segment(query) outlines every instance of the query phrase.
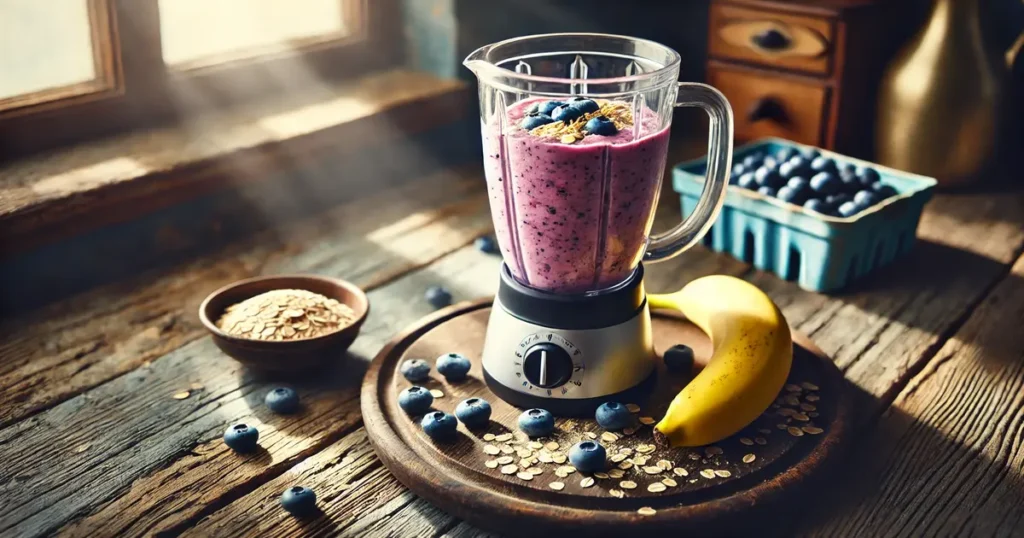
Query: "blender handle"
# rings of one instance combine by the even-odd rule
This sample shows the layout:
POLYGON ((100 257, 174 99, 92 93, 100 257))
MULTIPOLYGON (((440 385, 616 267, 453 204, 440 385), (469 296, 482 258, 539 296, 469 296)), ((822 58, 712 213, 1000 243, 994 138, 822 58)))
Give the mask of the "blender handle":
POLYGON ((708 152, 705 183, 701 197, 692 213, 678 225, 666 232, 652 235, 644 256, 644 262, 654 262, 671 258, 693 246, 707 233, 721 209, 731 167, 733 143, 733 114, 729 102, 717 89, 704 84, 679 82, 679 89, 675 107, 700 107, 707 113, 710 119, 708 152))

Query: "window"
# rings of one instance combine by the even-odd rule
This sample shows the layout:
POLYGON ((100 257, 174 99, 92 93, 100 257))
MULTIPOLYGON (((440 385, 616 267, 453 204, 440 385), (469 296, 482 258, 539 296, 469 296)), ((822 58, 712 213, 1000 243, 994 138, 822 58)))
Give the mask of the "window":
POLYGON ((160 121, 179 121, 202 113, 207 107, 220 107, 257 96, 286 92, 290 94, 395 62, 398 55, 395 0, 0 0, 0 157, 27 152, 160 121))

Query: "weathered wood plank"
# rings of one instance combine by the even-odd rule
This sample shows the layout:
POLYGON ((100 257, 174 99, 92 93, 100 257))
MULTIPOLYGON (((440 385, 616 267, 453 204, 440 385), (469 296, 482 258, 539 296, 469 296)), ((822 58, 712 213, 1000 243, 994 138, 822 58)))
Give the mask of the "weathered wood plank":
POLYGON ((1024 400, 1024 301, 1024 257, 1020 258, 1008 276, 990 293, 953 337, 943 345, 936 356, 899 395, 873 432, 854 451, 858 456, 845 467, 852 471, 837 477, 849 495, 836 495, 814 512, 822 516, 803 530, 809 534, 837 536, 1024 536, 1024 400))
POLYGON ((72 397, 186 344, 204 334, 195 312, 205 295, 228 282, 256 275, 305 271, 340 276, 365 287, 373 287, 421 265, 468 241, 490 225, 483 203, 483 186, 476 166, 449 170, 355 201, 309 219, 276 228, 189 265, 150 272, 120 284, 105 287, 46 307, 23 317, 0 320, 0 427, 72 397))
MULTIPOLYGON (((0 507, 0 531, 26 536, 45 534, 127 493, 119 505, 78 526, 80 534, 94 534, 100 529, 132 534, 185 525, 204 507, 231 499, 243 485, 249 488, 280 472, 285 464, 322 447, 352 427, 358 420, 357 396, 361 367, 305 387, 310 413, 280 421, 267 415, 260 402, 269 382, 249 378, 217 350, 209 338, 202 338, 165 356, 50 409, 0 431, 1 484, 5 484, 0 507), (217 439, 228 424, 245 419, 265 425, 266 452, 250 468, 240 467, 238 458, 225 457, 223 445, 217 439), (169 396, 194 382, 205 385, 194 397, 177 402, 169 396), (131 484, 148 474, 152 480, 131 484), (273 434, 283 429, 280 442, 273 434), (122 513, 128 520, 110 516, 122 513), (180 503, 165 501, 174 496, 180 503)), ((368 227, 356 235, 356 211, 341 211, 307 225, 327 230, 308 241, 306 250, 283 249, 274 271, 314 270, 319 273, 345 276, 371 286, 380 284, 472 240, 490 225, 477 178, 456 204, 430 209, 443 203, 438 197, 458 194, 457 184, 450 179, 432 184, 438 196, 416 190, 399 199, 387 198, 365 207, 383 215, 387 226, 368 227), (335 236, 339 227, 348 233, 335 236)), ((389 326, 374 333, 375 317, 374 313, 353 349, 354 355, 371 356, 393 332, 389 326)), ((138 356, 116 357, 136 362, 138 356)))
POLYGON ((806 292, 793 284, 759 272, 751 273, 747 278, 773 296, 793 326, 807 334, 836 361, 847 377, 871 397, 859 418, 870 421, 888 405, 913 374, 925 364, 978 303, 1007 272, 1011 263, 1024 248, 1024 194, 1000 197, 939 195, 927 208, 919 230, 920 242, 913 254, 839 295, 828 296, 806 292))

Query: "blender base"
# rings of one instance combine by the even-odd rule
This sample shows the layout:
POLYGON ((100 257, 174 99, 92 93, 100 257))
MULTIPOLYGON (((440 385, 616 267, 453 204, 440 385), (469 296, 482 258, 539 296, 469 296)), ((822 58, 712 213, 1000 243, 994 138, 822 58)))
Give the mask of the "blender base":
POLYGON ((485 370, 484 379, 489 389, 498 397, 509 404, 522 409, 539 408, 546 409, 556 416, 571 417, 581 417, 588 416, 592 417, 598 406, 609 401, 617 401, 621 403, 632 403, 645 400, 654 389, 657 379, 657 373, 653 372, 638 385, 620 392, 598 397, 578 399, 555 399, 527 394, 511 389, 497 381, 485 370))

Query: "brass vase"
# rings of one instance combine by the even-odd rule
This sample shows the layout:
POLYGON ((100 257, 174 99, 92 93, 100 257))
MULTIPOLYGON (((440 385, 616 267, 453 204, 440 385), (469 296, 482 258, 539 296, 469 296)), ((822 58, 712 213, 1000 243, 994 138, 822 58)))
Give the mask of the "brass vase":
POLYGON ((885 165, 937 178, 940 188, 961 187, 981 180, 996 151, 1000 119, 1003 114, 1006 70, 997 53, 987 48, 981 26, 978 0, 935 0, 930 16, 924 27, 889 66, 880 88, 876 141, 876 160, 885 165))

